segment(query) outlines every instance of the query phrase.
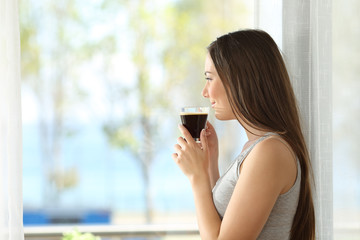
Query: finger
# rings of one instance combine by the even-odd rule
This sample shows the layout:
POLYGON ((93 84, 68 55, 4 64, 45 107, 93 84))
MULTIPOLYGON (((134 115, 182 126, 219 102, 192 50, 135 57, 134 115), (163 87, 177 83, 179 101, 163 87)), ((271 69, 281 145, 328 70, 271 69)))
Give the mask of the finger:
POLYGON ((177 140, 178 146, 179 144, 181 148, 185 148, 187 143, 186 139, 182 137, 179 137, 177 140))
POLYGON ((216 134, 216 132, 214 126, 209 122, 207 122, 208 128, 206 130, 208 134, 208 135, 213 134, 217 135, 216 134))
POLYGON ((177 163, 179 162, 178 155, 177 153, 173 153, 172 155, 172 159, 177 163))
POLYGON ((206 135, 206 131, 203 129, 201 132, 200 137, 201 145, 203 150, 206 151, 207 151, 208 145, 208 143, 206 135))
POLYGON ((181 152, 182 148, 179 144, 175 144, 174 147, 175 153, 179 155, 181 152))
POLYGON ((211 124, 208 120, 206 124, 207 128, 207 129, 212 130, 214 130, 214 128, 212 124, 211 124))
POLYGON ((180 124, 178 126, 180 131, 185 138, 185 139, 188 143, 193 142, 191 143, 195 143, 195 141, 192 137, 188 130, 186 129, 184 125, 180 124))
POLYGON ((211 134, 211 130, 210 132, 207 128, 205 132, 206 134, 206 136, 210 136, 211 134))
POLYGON ((208 122, 207 120, 205 129, 206 131, 206 136, 212 135, 211 134, 213 127, 209 121, 208 122))

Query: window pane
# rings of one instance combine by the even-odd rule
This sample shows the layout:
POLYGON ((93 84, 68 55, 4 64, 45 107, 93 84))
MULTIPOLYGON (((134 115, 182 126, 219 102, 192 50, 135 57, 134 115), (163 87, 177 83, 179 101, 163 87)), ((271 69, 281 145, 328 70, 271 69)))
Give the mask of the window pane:
MULTIPOLYGON (((121 1, 109 0, 86 1, 76 0, 54 1, 21 0, 20 5, 22 64, 23 154, 24 225, 37 224, 80 223, 107 223, 116 224, 143 223, 196 222, 191 190, 187 180, 172 161, 171 154, 178 135, 179 110, 182 105, 209 104, 200 94, 203 84, 203 67, 207 45, 218 35, 241 28, 250 28, 253 24, 253 10, 252 1, 202 1, 184 0, 121 1)), ((223 155, 231 160, 237 152, 228 151, 240 136, 227 136, 227 141, 223 141, 223 155)), ((210 119, 223 133, 234 127, 235 123, 217 123, 211 115, 210 119)))

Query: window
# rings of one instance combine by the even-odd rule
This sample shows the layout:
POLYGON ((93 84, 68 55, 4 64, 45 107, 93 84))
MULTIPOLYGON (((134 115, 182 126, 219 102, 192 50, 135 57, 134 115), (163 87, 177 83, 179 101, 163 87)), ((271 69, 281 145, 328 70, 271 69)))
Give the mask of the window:
MULTIPOLYGON (((95 1, 48 1, 21 0, 20 5, 22 65, 23 151, 24 225, 78 224, 183 223, 196 223, 191 191, 187 180, 172 161, 171 154, 178 135, 179 110, 182 105, 202 104, 209 105, 199 94, 205 82, 203 78, 203 68, 207 45, 219 35, 240 28, 251 27, 253 23, 253 7, 251 1, 194 1, 190 0, 124 1, 101 0, 95 1)), ((232 152, 231 145, 237 142, 224 141, 224 154, 231 160, 237 152, 232 152)), ((233 123, 215 123, 224 130, 234 127, 233 123)))
MULTIPOLYGON (((281 46, 281 7, 280 0, 254 6, 254 1, 177 0, 127 1, 103 0, 83 1, 79 0, 53 1, 20 0, 21 37, 23 144, 23 175, 24 221, 25 225, 81 224, 196 223, 191 191, 188 182, 174 164, 170 156, 178 133, 176 125, 179 121, 178 111, 182 105, 209 104, 199 95, 203 85, 203 64, 207 45, 221 34, 241 28, 254 27, 254 8, 274 8, 270 13, 276 16, 269 21, 267 16, 263 16, 277 43, 281 46)), ((335 239, 355 239, 360 233, 360 186, 357 141, 360 129, 352 119, 358 119, 359 103, 356 91, 359 87, 357 79, 359 39, 359 18, 356 12, 360 5, 354 1, 351 6, 339 1, 333 1, 333 149, 334 233, 335 239)), ((210 116, 218 129, 222 153, 221 172, 238 152, 234 146, 243 144, 244 136, 229 137, 238 126, 235 122, 221 123, 210 116)))

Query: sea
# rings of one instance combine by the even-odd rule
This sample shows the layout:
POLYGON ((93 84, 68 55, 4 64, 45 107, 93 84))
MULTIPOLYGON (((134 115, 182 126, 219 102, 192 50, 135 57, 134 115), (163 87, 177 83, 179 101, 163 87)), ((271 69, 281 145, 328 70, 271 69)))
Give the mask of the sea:
POLYGON ((35 125, 23 126, 23 200, 24 212, 41 211, 45 209, 67 212, 94 210, 103 210, 115 212, 144 212, 147 208, 144 192, 149 191, 152 211, 169 212, 194 211, 194 206, 190 184, 171 158, 176 138, 160 143, 156 143, 159 150, 155 153, 153 160, 149 166, 149 182, 145 184, 140 164, 130 151, 118 149, 110 145, 100 126, 82 126, 77 133, 65 138, 61 143, 60 159, 57 165, 57 169, 75 169, 77 177, 76 184, 56 194, 56 198, 49 198, 49 182, 45 163, 41 156, 41 142, 39 136, 39 128, 35 125))
MULTIPOLYGON (((24 212, 42 212, 47 209, 51 212, 67 212, 72 213, 98 210, 108 212, 144 213, 147 208, 147 200, 145 200, 145 192, 149 190, 152 211, 161 212, 195 212, 190 183, 173 161, 171 157, 176 138, 169 135, 168 140, 155 143, 157 149, 152 162, 149 166, 149 182, 145 185, 139 161, 126 149, 116 149, 110 145, 100 126, 96 125, 85 125, 69 137, 64 137, 61 147, 58 169, 75 169, 77 174, 77 180, 75 185, 60 192, 55 199, 49 199, 47 174, 44 161, 41 157, 41 144, 37 125, 23 125, 23 204, 24 212)), ((360 180, 358 160, 349 154, 349 145, 345 142, 334 143, 333 160, 333 174, 332 179, 334 215, 345 216, 335 218, 343 222, 360 223, 360 180), (352 213, 353 217, 348 216, 347 212, 352 213)))

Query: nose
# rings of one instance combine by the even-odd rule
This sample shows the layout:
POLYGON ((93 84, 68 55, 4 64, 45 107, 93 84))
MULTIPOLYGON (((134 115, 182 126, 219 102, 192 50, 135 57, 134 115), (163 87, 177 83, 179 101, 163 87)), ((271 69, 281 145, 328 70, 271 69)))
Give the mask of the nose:
POLYGON ((203 97, 208 98, 209 98, 207 89, 207 85, 206 83, 201 93, 203 97))

